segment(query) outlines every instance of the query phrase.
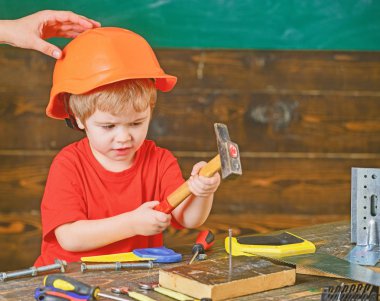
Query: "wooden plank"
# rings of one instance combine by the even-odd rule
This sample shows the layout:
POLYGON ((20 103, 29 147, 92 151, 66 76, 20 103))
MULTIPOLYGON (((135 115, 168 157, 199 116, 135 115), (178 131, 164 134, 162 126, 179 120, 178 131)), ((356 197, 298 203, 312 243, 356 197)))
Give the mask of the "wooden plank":
MULTIPOLYGON (((160 99, 153 116, 148 137, 154 140, 160 145, 174 151, 217 151, 213 123, 218 122, 227 123, 231 139, 238 144, 242 152, 274 152, 351 153, 380 153, 380 137, 378 133, 380 126, 377 113, 380 109, 380 98, 366 96, 307 96, 293 94, 289 95, 245 94, 240 93, 229 95, 222 92, 215 95, 202 91, 198 97, 211 100, 204 104, 196 99, 189 99, 186 94, 173 93, 160 99)), ((0 121, 0 149, 57 150, 74 141, 84 137, 82 133, 67 128, 64 122, 47 118, 44 114, 44 106, 26 105, 34 99, 26 99, 15 105, 20 107, 12 109, 24 112, 9 111, 0 121)))
POLYGON ((222 300, 237 297, 292 285, 295 283, 295 269, 290 267, 275 265, 268 261, 257 258, 243 257, 235 257, 233 260, 233 265, 229 268, 228 258, 216 260, 209 260, 197 264, 180 266, 169 269, 161 269, 159 272, 159 284, 162 286, 199 299, 204 298, 210 298, 213 300, 222 300))
POLYGON ((31 267, 40 253, 41 237, 41 230, 40 215, 36 212, 19 212, 15 213, 0 213, 0 272, 2 272, 31 267))
MULTIPOLYGON (((350 213, 350 195, 351 167, 380 167, 380 159, 368 160, 336 159, 324 158, 309 159, 299 158, 277 158, 242 158, 243 175, 236 179, 223 181, 215 195, 215 199, 212 212, 228 214, 257 213, 257 212, 271 214, 276 213, 301 214, 341 214, 346 215, 350 213)), ((183 161, 182 168, 185 172, 190 170, 189 160, 183 161)))
MULTIPOLYGON (((340 52, 241 51, 161 50, 157 52, 165 69, 179 76, 178 86, 170 93, 159 93, 159 99, 151 127, 150 136, 163 146, 176 151, 215 151, 215 144, 212 122, 226 122, 229 126, 231 138, 241 145, 242 151, 272 152, 295 152, 380 153, 380 144, 378 132, 380 124, 376 114, 379 110, 380 53, 356 52, 350 53, 340 52)), ((67 129, 62 122, 47 118, 44 113, 50 91, 52 70, 54 61, 36 53, 5 47, 0 49, 0 60, 4 76, 0 78, 0 128, 0 149, 25 149, 56 150, 81 137, 80 133, 67 129)))
POLYGON ((216 151, 216 145, 213 122, 227 123, 231 139, 238 144, 242 152, 280 152, 343 153, 377 153, 380 149, 380 139, 378 132, 380 125, 377 114, 380 109, 380 98, 367 96, 317 95, 300 95, 295 92, 288 95, 255 93, 211 91, 207 93, 203 92, 198 93, 198 98, 189 99, 186 94, 180 94, 176 92, 159 101, 152 122, 149 135, 161 145, 173 150, 184 151, 216 151))
MULTIPOLYGON (((350 193, 351 167, 369 167, 380 168, 380 159, 351 159, 319 158, 315 159, 295 158, 258 158, 242 158, 243 175, 235 180, 224 179, 216 193, 212 212, 218 214, 242 214, 249 213, 272 214, 306 214, 348 215, 350 211, 350 193)), ((0 210, 4 212, 39 210, 45 183, 53 153, 45 155, 0 156, 0 191, 1 195, 0 210)), ((178 159, 185 177, 188 177, 192 167, 196 162, 210 159, 202 157, 179 157, 178 159)))
POLYGON ((266 51, 244 50, 183 50, 173 49, 171 50, 158 50, 157 54, 161 64, 168 73, 179 76, 178 89, 187 88, 211 89, 256 90, 262 91, 291 90, 314 91, 339 91, 347 93, 371 91, 379 91, 378 82, 380 78, 378 71, 380 67, 380 52, 309 51, 266 51))
MULTIPOLYGON (((156 49, 156 53, 161 65, 165 71, 179 77, 177 89, 221 89, 268 91, 284 90, 319 91, 340 91, 348 94, 355 92, 380 92, 378 84, 380 77, 378 71, 380 67, 380 52, 312 51, 295 51, 222 50, 156 49)), ((13 48, 9 46, 2 46, 0 50, 0 62, 2 66, 2 74, 7 74, 0 79, 0 90, 23 93, 45 89, 50 89, 55 60, 35 52, 13 48)))
POLYGON ((26 212, 34 210, 39 213, 40 205, 49 168, 53 156, 19 156, 15 156, 4 156, 0 157, 0 192, 1 196, 0 209, 3 212, 26 212))

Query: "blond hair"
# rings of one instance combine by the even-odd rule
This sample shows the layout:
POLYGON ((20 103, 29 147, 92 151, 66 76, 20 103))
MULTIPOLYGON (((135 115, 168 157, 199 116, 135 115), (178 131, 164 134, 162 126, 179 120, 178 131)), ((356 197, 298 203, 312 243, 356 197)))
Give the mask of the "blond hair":
POLYGON ((74 94, 70 95, 69 106, 75 116, 84 123, 97 109, 101 111, 116 115, 129 109, 132 108, 137 112, 145 111, 149 106, 153 110, 156 102, 157 94, 154 81, 150 79, 131 79, 103 86, 88 93, 78 95, 74 94))

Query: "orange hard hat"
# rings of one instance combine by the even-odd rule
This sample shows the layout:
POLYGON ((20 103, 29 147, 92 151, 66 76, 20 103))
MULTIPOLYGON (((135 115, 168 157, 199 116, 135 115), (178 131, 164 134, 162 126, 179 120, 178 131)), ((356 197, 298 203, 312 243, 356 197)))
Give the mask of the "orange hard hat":
POLYGON ((65 93, 76 94, 83 94, 102 86, 124 80, 131 79, 150 78, 155 80, 156 88, 164 92, 169 91, 176 85, 177 78, 167 74, 162 70, 156 57, 152 49, 145 39, 139 35, 131 31, 125 29, 112 27, 104 27, 88 30, 81 34, 71 41, 63 50, 63 54, 62 59, 57 60, 54 70, 53 77, 53 85, 51 90, 49 103, 46 109, 46 114, 50 117, 58 119, 64 119, 68 117, 63 99, 65 93))

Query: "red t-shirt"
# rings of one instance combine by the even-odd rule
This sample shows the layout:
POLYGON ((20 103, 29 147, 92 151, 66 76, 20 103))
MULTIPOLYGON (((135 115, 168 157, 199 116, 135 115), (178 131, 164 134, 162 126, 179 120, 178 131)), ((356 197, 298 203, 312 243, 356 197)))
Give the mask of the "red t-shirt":
MULTIPOLYGON (((69 262, 79 261, 81 256, 88 256, 128 252, 136 248, 155 247, 163 245, 162 234, 150 236, 134 236, 91 251, 79 252, 70 252, 62 249, 57 240, 54 231, 58 226, 80 220, 90 220, 106 218, 136 209, 144 202, 156 200, 163 201, 172 192, 184 182, 177 160, 168 150, 156 146, 153 141, 146 140, 137 152, 133 165, 127 170, 120 172, 111 172, 103 168, 93 155, 87 137, 66 147, 59 152, 53 161, 49 173, 41 206, 42 227, 43 237, 41 249, 41 253, 34 266, 52 264, 56 258, 65 260, 69 262)), ((173 218, 172 217, 172 226, 181 227, 173 218)))

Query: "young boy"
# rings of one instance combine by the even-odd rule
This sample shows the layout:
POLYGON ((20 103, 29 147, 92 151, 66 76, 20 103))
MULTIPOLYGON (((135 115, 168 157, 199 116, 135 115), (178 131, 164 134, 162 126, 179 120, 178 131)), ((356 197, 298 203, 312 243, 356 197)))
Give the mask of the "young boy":
POLYGON ((68 123, 86 132, 87 137, 64 148, 55 158, 50 169, 41 206, 43 234, 41 254, 34 265, 39 266, 53 263, 55 258, 63 259, 69 262, 78 261, 84 256, 129 252, 136 248, 155 247, 163 245, 162 232, 171 224, 177 227, 195 228, 203 224, 210 212, 214 194, 220 183, 219 173, 210 178, 199 176, 198 172, 205 162, 195 163, 188 183, 192 194, 169 215, 153 209, 184 182, 177 160, 168 150, 156 146, 154 142, 146 139, 149 124, 156 101, 156 90, 169 91, 175 86, 176 78, 163 72, 149 44, 140 36, 130 31, 118 28, 98 28, 83 33, 65 47, 62 60, 58 60, 54 70, 53 87, 46 115, 60 119, 69 119, 68 123))

